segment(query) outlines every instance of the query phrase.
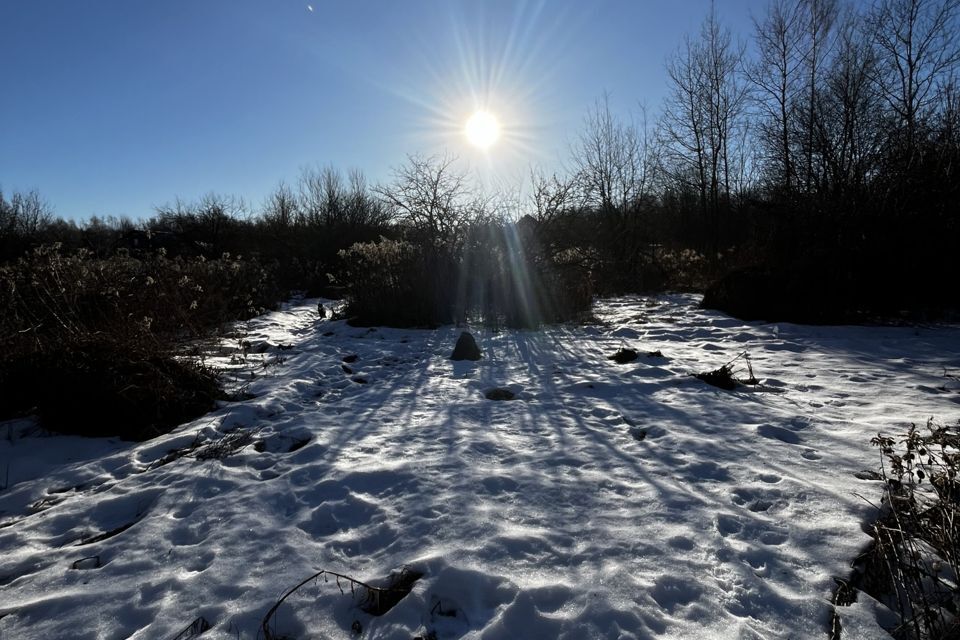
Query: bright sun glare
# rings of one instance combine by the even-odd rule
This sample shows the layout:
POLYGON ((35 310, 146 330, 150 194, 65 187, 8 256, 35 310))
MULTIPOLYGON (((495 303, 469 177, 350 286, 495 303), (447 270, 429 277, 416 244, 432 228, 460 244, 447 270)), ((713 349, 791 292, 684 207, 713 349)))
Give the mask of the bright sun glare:
POLYGON ((467 120, 465 128, 465 133, 468 140, 471 144, 483 150, 489 149, 500 137, 500 124, 496 116, 489 112, 484 110, 478 110, 467 120))

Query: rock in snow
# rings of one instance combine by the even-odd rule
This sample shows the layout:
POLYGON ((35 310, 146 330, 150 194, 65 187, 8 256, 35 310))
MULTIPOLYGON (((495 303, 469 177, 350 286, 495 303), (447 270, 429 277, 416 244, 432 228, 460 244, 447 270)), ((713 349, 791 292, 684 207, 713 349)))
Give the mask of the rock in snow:
POLYGON ((633 349, 621 347, 612 355, 607 358, 619 364, 626 364, 635 361, 638 357, 637 351, 633 349))
POLYGON ((485 392, 485 397, 490 400, 498 401, 513 400, 516 396, 510 389, 502 388, 494 388, 485 392))
POLYGON ((468 332, 462 332, 457 341, 453 352, 451 356, 451 360, 459 361, 466 360, 476 361, 481 359, 481 352, 473 336, 468 332))

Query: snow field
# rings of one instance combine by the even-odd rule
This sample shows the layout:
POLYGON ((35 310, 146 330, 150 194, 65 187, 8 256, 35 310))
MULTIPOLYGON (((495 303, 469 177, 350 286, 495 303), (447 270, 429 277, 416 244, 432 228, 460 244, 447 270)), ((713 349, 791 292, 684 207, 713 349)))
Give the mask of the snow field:
MULTIPOLYGON (((9 464, 10 486, 0 497, 0 638, 172 638, 200 615, 213 626, 203 638, 256 638, 263 616, 286 590, 322 568, 380 585, 390 572, 409 565, 425 574, 410 594, 381 618, 362 613, 334 583, 314 582, 290 597, 279 611, 275 632, 301 638, 350 638, 352 622, 359 621, 363 638, 407 640, 433 632, 437 638, 824 638, 835 576, 846 577, 849 562, 869 540, 860 528, 871 519, 881 485, 853 474, 879 465, 868 440, 878 432, 895 433, 930 416, 954 423, 960 413, 960 392, 942 373, 960 368, 960 330, 952 327, 811 327, 746 323, 696 308, 696 296, 609 299, 596 303, 600 325, 503 332, 473 331, 485 357, 477 363, 447 360, 460 330, 359 329, 321 318, 314 301, 300 301, 242 325, 247 345, 228 342, 210 362, 225 369, 229 383, 251 395, 146 444, 20 434, 23 424, 5 425, 12 438, 0 442, 0 479, 9 464), (761 384, 727 393, 688 375, 718 367, 746 349, 761 384), (641 358, 623 366, 606 360, 620 345, 638 349, 641 358), (487 401, 484 392, 505 387, 517 395, 512 401, 487 401)), ((878 637, 868 602, 849 608, 848 637, 878 637)))

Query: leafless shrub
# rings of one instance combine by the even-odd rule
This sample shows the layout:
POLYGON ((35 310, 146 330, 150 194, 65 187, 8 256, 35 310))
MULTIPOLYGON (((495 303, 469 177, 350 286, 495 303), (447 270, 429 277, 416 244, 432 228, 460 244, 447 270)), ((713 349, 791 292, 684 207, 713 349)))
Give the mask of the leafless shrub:
POLYGON ((886 484, 880 516, 872 528, 874 543, 861 560, 864 575, 858 578, 860 588, 897 613, 901 622, 892 632, 897 639, 921 640, 960 637, 958 618, 960 563, 960 477, 960 421, 955 427, 943 426, 930 419, 923 431, 912 424, 906 434, 897 438, 879 434, 870 442, 881 451, 881 475, 886 484))
POLYGON ((0 342, 0 414, 38 413, 48 428, 78 430, 89 435, 118 435, 135 439, 150 437, 209 410, 220 393, 215 376, 200 363, 175 355, 181 339, 205 335, 227 321, 259 314, 274 296, 265 270, 256 262, 223 255, 218 261, 201 258, 167 258, 163 251, 154 256, 135 257, 124 250, 109 258, 98 258, 89 251, 62 252, 57 245, 42 247, 0 269, 0 342))

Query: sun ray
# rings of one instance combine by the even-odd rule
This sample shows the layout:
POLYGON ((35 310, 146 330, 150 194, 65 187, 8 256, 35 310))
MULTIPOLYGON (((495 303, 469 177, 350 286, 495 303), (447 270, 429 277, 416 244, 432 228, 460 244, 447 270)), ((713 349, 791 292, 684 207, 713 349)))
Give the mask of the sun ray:
POLYGON ((557 12, 550 9, 546 0, 533 0, 510 8, 510 29, 490 30, 493 9, 485 5, 465 10, 458 5, 450 5, 446 45, 450 55, 437 56, 437 40, 413 42, 413 55, 418 61, 387 81, 377 80, 378 85, 416 108, 420 115, 410 121, 402 140, 410 153, 451 153, 459 158, 483 193, 507 182, 525 184, 531 166, 556 162, 558 153, 563 153, 554 134, 558 123, 569 117, 569 108, 556 102, 557 79, 568 61, 547 53, 559 41, 570 41, 588 11, 577 7, 557 12), (495 114, 497 126, 486 125, 488 133, 479 141, 467 132, 466 121, 480 111, 495 114))

